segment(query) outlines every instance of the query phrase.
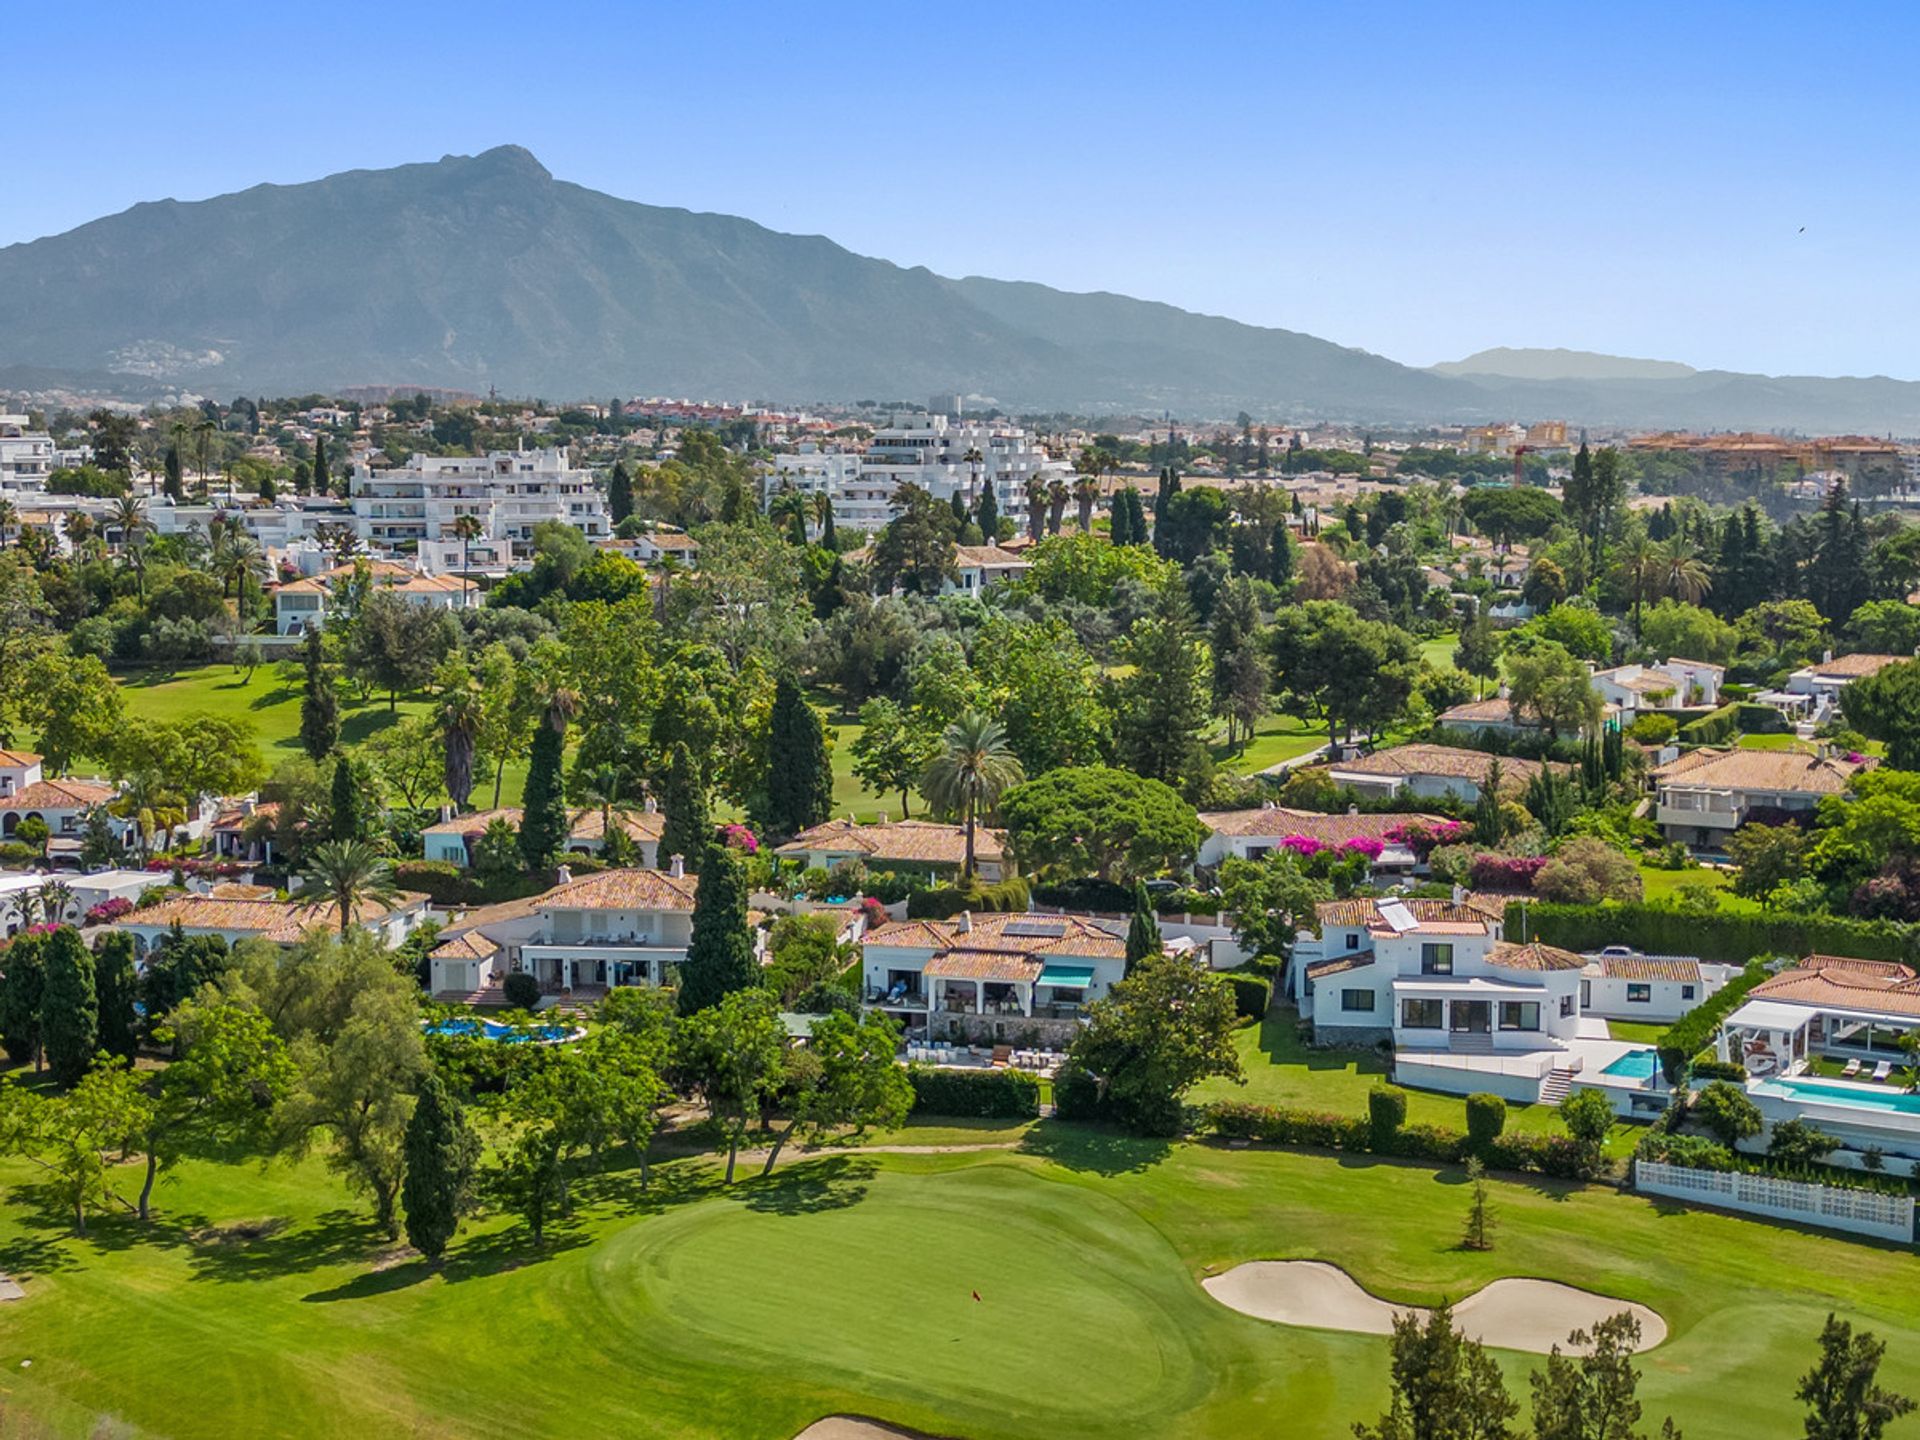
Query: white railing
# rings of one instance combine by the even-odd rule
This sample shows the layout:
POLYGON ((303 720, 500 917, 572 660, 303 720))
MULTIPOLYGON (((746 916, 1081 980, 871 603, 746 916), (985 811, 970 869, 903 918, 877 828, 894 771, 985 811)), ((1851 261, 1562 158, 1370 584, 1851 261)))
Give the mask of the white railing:
POLYGON ((1634 1161, 1634 1186, 1637 1191, 1907 1243, 1914 1238, 1914 1203, 1913 1198, 1738 1172, 1706 1171, 1641 1160, 1634 1161))

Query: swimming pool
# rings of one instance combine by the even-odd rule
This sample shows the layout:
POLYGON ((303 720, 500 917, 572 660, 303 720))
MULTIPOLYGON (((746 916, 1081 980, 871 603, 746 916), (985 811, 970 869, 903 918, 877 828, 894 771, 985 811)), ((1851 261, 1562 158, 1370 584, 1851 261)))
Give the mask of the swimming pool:
POLYGON ((1842 1105, 1865 1109, 1913 1114, 1920 1114, 1920 1094, 1891 1089, 1877 1089, 1789 1079, 1763 1082, 1755 1087, 1757 1093, 1811 1102, 1842 1105))
POLYGON ((1600 1074, 1618 1077, 1644 1080, 1652 1078, 1658 1068, 1658 1055, 1653 1049, 1636 1049, 1628 1051, 1603 1068, 1600 1074))
POLYGON ((512 1026, 493 1021, 464 1018, 452 1018, 425 1026, 428 1034, 482 1038, 503 1043, 555 1043, 569 1038, 571 1033, 566 1027, 551 1024, 528 1027, 512 1026))

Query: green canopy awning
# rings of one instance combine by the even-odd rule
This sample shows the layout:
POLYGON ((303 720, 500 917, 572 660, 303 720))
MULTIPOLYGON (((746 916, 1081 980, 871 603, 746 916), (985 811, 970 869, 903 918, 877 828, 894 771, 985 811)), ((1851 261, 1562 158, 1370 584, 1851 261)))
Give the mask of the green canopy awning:
POLYGON ((1039 978, 1039 984, 1068 988, 1087 988, 1093 983, 1094 969, 1090 966, 1046 965, 1039 978))

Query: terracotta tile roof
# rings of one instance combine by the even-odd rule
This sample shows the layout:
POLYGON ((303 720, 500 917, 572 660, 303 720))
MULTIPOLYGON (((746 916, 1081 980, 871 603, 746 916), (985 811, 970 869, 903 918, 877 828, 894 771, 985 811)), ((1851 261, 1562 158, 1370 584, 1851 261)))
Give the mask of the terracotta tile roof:
MULTIPOLYGON (((1453 922, 1471 924, 1498 917, 1488 908, 1472 903, 1472 896, 1468 903, 1459 903, 1446 899, 1414 898, 1400 901, 1421 924, 1453 922)), ((1379 899, 1361 898, 1320 903, 1316 907, 1316 916, 1323 930, 1328 926, 1339 928, 1369 928, 1380 923, 1379 899)))
MULTIPOLYGON (((113 922, 116 927, 146 927, 169 928, 176 924, 187 930, 207 930, 254 935, 279 943, 295 943, 313 929, 338 930, 339 916, 337 905, 300 904, 292 901, 216 898, 209 896, 189 896, 165 900, 128 914, 113 922)), ((368 902, 356 908, 359 923, 375 921, 397 912, 420 907, 428 897, 403 890, 390 907, 368 902)))
POLYGON ((423 836, 436 835, 480 835, 493 820, 501 819, 516 827, 520 824, 524 812, 519 807, 501 807, 462 814, 427 827, 421 832, 423 836))
POLYGON ((1199 820, 1212 833, 1234 837, 1279 839, 1294 835, 1310 836, 1331 844, 1358 837, 1384 839, 1388 831, 1407 824, 1438 825, 1444 817, 1421 814, 1330 814, 1274 806, 1232 811, 1200 813, 1199 820))
MULTIPOLYGON (((1417 930, 1408 933, 1420 935, 1482 936, 1487 933, 1486 921, 1483 917, 1470 920, 1444 920, 1420 921, 1417 930)), ((1382 921, 1369 927, 1369 932, 1377 937, 1388 938, 1401 933, 1382 921)))
POLYGON ((1891 664, 1914 659, 1912 655, 1895 655, 1868 653, 1856 653, 1836 657, 1829 661, 1819 661, 1807 667, 1816 676, 1843 678, 1858 678, 1874 675, 1891 664))
POLYGON ((691 912, 699 878, 691 873, 677 878, 666 872, 630 868, 610 870, 579 878, 555 887, 538 898, 537 909, 588 909, 691 912))
POLYGON ((248 823, 257 818, 271 819, 277 816, 280 808, 279 802, 269 801, 256 804, 250 811, 239 804, 222 809, 216 817, 211 828, 215 831, 236 831, 245 827, 248 823))
MULTIPOLYGON (((883 862, 959 865, 964 860, 965 827, 914 819, 865 825, 837 818, 807 829, 774 851, 779 855, 798 855, 810 852, 845 853, 883 862)), ((995 863, 1004 857, 1003 833, 979 826, 974 834, 976 859, 995 863)))
POLYGON ((1486 963, 1492 967, 1511 970, 1548 972, 1583 970, 1587 962, 1583 957, 1572 952, 1537 942, 1526 943, 1502 941, 1495 944, 1489 951, 1486 963))
POLYGON ((1306 969, 1306 979, 1315 980, 1370 966, 1374 963, 1375 957, 1372 951, 1363 951, 1350 955, 1309 964, 1306 969))
POLYGON ((431 957, 445 959, 486 959, 499 953, 499 945, 479 931, 466 931, 436 946, 430 953, 431 957))
POLYGON ((1044 969, 1044 963, 1023 954, 996 950, 952 949, 935 956, 926 963, 922 973, 931 978, 982 980, 999 983, 1030 982, 1037 980, 1044 969))
MULTIPOLYGON (((502 820, 517 828, 523 820, 523 809, 516 807, 501 807, 459 815, 425 828, 422 836, 456 836, 478 838, 494 820, 502 820)), ((665 819, 659 813, 642 811, 629 812, 624 819, 624 828, 634 840, 659 840, 665 819)), ((575 813, 568 837, 573 840, 598 840, 604 838, 601 812, 595 807, 575 813)))
POLYGON ((1483 783, 1493 760, 1499 759, 1504 789, 1523 788, 1543 768, 1541 762, 1512 756, 1498 757, 1482 751, 1424 743, 1413 743, 1375 752, 1357 760, 1341 762, 1325 767, 1330 771, 1381 776, 1402 776, 1429 775, 1483 783))
MULTIPOLYGON (((663 833, 664 816, 658 812, 638 810, 626 813, 618 822, 630 837, 637 841, 658 841, 663 833)), ((594 808, 576 814, 571 825, 569 838, 573 840, 600 840, 604 838, 604 825, 601 810, 594 808)))
POLYGON ((1814 955, 1793 968, 1768 978, 1747 991, 1747 999, 1789 1002, 1809 1006, 1886 1013, 1903 1016, 1920 1016, 1920 980, 1910 968, 1893 963, 1814 955))
POLYGON ((1799 751, 1731 750, 1695 750, 1651 772, 1654 783, 1706 788, 1824 795, 1842 793, 1853 775, 1873 762, 1853 762, 1836 756, 1827 758, 1799 751))
POLYGON ((1698 960, 1679 957, 1653 956, 1601 956, 1597 958, 1597 966, 1601 974, 1609 978, 1642 981, 1658 980, 1697 983, 1702 978, 1698 960))
POLYGON ((886 925, 867 932, 865 943, 900 948, 995 950, 1037 955, 1104 957, 1125 957, 1125 939, 1084 916, 1011 913, 974 914, 970 930, 960 930, 960 919, 940 921, 912 920, 886 925))
POLYGON ((979 546, 956 546, 955 565, 961 568, 1028 568, 1032 563, 1022 554, 997 545, 979 546))
POLYGON ((7 750, 0 750, 0 767, 13 768, 24 768, 39 764, 43 761, 43 756, 31 752, 7 750))
POLYGON ((118 792, 113 785, 100 782, 63 779, 59 780, 41 780, 0 801, 0 809, 14 810, 86 808, 106 803, 114 799, 118 792))
POLYGON ((1477 725, 1511 725, 1538 728, 1537 720, 1520 716, 1510 700, 1497 696, 1453 706, 1438 716, 1440 724, 1459 727, 1477 725))
POLYGON ((233 882, 223 882, 211 886, 207 892, 207 898, 222 900, 272 900, 276 894, 274 887, 233 882))

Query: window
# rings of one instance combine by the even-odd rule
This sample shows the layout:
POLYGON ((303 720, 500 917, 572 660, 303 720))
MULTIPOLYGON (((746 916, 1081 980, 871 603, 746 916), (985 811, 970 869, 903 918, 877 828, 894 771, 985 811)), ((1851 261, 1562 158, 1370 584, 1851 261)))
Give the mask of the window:
POLYGON ((1561 1018, 1571 1018, 1575 1013, 1575 997, 1571 994, 1560 997, 1559 1011, 1561 1018))
POLYGON ((1376 1007, 1376 993, 1369 989, 1344 989, 1341 993, 1341 1008, 1343 1012, 1373 1012, 1376 1007))
POLYGON ((1695 985, 1687 984, 1682 986, 1681 993, 1681 997, 1683 1001, 1691 1001, 1695 999, 1695 985))
POLYGON ((1449 975, 1453 973, 1453 948, 1452 944, 1430 943, 1423 943, 1421 949, 1421 969, 1423 974, 1438 975, 1449 975))
POLYGON ((1443 1024, 1442 1001, 1438 999, 1407 999, 1402 1002, 1402 1027, 1408 1029, 1441 1029, 1443 1024))
POLYGON ((1504 1031, 1537 1031, 1540 1027, 1540 1008, 1537 1002, 1503 1002, 1499 1006, 1499 1028, 1504 1031))
POLYGON ((1646 983, 1635 984, 1631 983, 1627 986, 1626 1000, 1630 1003, 1651 1003, 1651 985, 1646 983))
POLYGON ((1349 951, 1357 951, 1360 947, 1360 936, 1356 933, 1348 932, 1345 937, 1345 949, 1349 951))

